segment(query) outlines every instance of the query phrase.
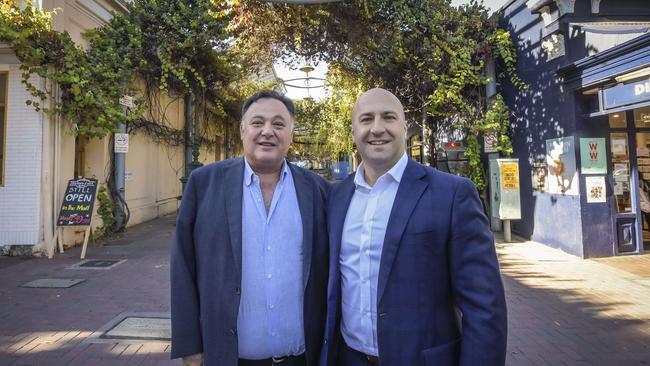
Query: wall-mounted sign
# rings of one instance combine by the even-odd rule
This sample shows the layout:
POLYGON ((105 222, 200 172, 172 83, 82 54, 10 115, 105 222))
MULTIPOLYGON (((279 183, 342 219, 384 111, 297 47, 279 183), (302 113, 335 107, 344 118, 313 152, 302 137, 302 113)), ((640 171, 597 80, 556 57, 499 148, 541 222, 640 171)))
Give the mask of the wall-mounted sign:
POLYGON ((133 97, 128 95, 123 95, 119 100, 119 104, 122 106, 129 108, 134 108, 135 106, 133 97))
POLYGON ((546 160, 548 168, 548 181, 549 193, 571 195, 579 195, 578 175, 576 164, 574 137, 562 137, 564 138, 550 139, 546 140, 546 160))
POLYGON ((498 152, 497 148, 496 150, 497 137, 496 133, 492 132, 489 132, 484 134, 484 151, 485 153, 489 153, 498 152))
POLYGON ((605 176, 590 176, 585 178, 585 183, 587 198, 588 203, 606 203, 606 193, 605 176))
POLYGON ((117 153, 128 153, 129 149, 129 135, 126 133, 115 133, 114 142, 114 152, 117 153))
POLYGON ((612 87, 602 89, 604 109, 611 109, 617 107, 650 100, 650 80, 645 80, 618 84, 612 87))
POLYGON ((606 138, 580 138, 581 173, 586 174, 607 174, 606 153, 606 138))

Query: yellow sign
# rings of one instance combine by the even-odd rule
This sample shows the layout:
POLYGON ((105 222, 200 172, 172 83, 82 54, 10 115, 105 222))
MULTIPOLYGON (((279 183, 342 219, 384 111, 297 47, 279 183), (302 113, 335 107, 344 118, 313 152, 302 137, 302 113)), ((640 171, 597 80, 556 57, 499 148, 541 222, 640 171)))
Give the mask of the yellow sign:
POLYGON ((509 163, 511 162, 505 162, 501 164, 501 168, 502 190, 519 190, 519 179, 518 164, 515 162, 509 163))

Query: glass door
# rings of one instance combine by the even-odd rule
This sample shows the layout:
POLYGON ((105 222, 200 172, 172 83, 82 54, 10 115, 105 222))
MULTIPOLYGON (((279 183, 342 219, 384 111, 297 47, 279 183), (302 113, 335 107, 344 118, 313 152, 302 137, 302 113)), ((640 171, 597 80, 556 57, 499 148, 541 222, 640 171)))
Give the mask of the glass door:
POLYGON ((635 133, 635 126, 627 122, 632 120, 632 112, 610 113, 609 118, 610 133, 609 138, 609 162, 612 175, 612 185, 613 193, 612 212, 614 229, 615 249, 615 254, 635 253, 639 251, 638 243, 642 242, 642 227, 639 220, 638 210, 639 204, 638 196, 637 155, 635 133))

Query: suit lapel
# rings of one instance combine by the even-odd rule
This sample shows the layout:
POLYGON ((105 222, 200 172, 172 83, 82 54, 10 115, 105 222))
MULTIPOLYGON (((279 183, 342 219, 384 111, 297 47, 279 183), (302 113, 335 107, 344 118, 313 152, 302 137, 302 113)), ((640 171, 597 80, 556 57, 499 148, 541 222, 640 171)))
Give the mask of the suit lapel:
POLYGON ((226 197, 226 215, 229 225, 230 241, 234 258, 234 262, 240 279, 242 272, 242 208, 243 186, 244 164, 243 158, 238 158, 234 160, 232 165, 226 169, 224 181, 224 190, 226 197))
POLYGON ((329 213, 331 229, 330 242, 331 249, 330 264, 330 271, 336 271, 333 273, 339 274, 339 261, 343 228, 349 207, 355 188, 354 180, 353 179, 354 175, 352 175, 344 181, 343 181, 337 195, 333 195, 329 198, 334 202, 330 205, 330 212, 329 213))
POLYGON ((308 282, 312 259, 313 233, 313 225, 314 209, 313 205, 314 197, 313 186, 309 182, 303 171, 298 169, 287 162, 291 170, 300 211, 302 223, 302 228, 303 236, 302 241, 303 263, 303 283, 305 288, 308 282))
POLYGON ((422 194, 428 185, 427 181, 420 179, 426 175, 425 169, 416 162, 409 160, 398 188, 388 222, 383 244, 378 279, 378 286, 377 303, 379 304, 386 286, 390 272, 398 250, 402 235, 414 209, 422 194))

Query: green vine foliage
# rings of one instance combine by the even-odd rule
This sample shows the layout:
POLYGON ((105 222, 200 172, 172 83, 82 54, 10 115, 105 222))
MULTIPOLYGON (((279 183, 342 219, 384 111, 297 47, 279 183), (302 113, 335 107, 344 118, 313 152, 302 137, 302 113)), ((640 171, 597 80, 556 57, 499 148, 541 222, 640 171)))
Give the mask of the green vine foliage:
POLYGON ((106 187, 104 185, 100 185, 97 194, 97 199, 99 204, 97 210, 98 214, 102 220, 102 225, 97 228, 96 235, 98 236, 102 236, 113 231, 116 220, 114 213, 117 208, 117 206, 108 196, 106 187))
POLYGON ((219 111, 238 113, 236 108, 228 108, 224 105, 240 98, 228 88, 231 83, 245 78, 233 55, 226 51, 226 43, 231 36, 227 31, 229 16, 225 3, 206 0, 185 1, 167 0, 136 0, 128 5, 128 13, 115 13, 109 22, 84 34, 89 46, 85 50, 76 45, 67 32, 53 31, 51 20, 55 13, 27 5, 21 9, 11 0, 2 0, 0 7, 0 41, 9 45, 21 63, 23 83, 34 98, 26 102, 39 110, 43 109, 50 114, 59 114, 75 126, 73 133, 91 138, 100 138, 115 130, 120 123, 128 123, 142 117, 145 101, 137 100, 138 107, 125 116, 118 99, 125 94, 143 94, 134 89, 133 82, 137 77, 144 80, 147 88, 157 88, 179 94, 189 93, 204 96, 219 111), (45 103, 52 91, 46 85, 55 85, 60 91, 58 98, 45 103))
POLYGON ((505 66, 505 69, 513 85, 520 89, 526 89, 529 87, 527 83, 520 79, 516 71, 516 66, 517 60, 515 47, 513 43, 509 32, 501 28, 497 28, 490 36, 488 40, 494 47, 495 53, 505 66))
POLYGON ((486 186, 485 178, 483 172, 483 166, 481 162, 480 157, 481 148, 477 138, 476 134, 469 134, 467 137, 467 149, 465 152, 465 156, 468 160, 469 170, 469 178, 474 182, 480 192, 483 192, 485 190, 486 186))

